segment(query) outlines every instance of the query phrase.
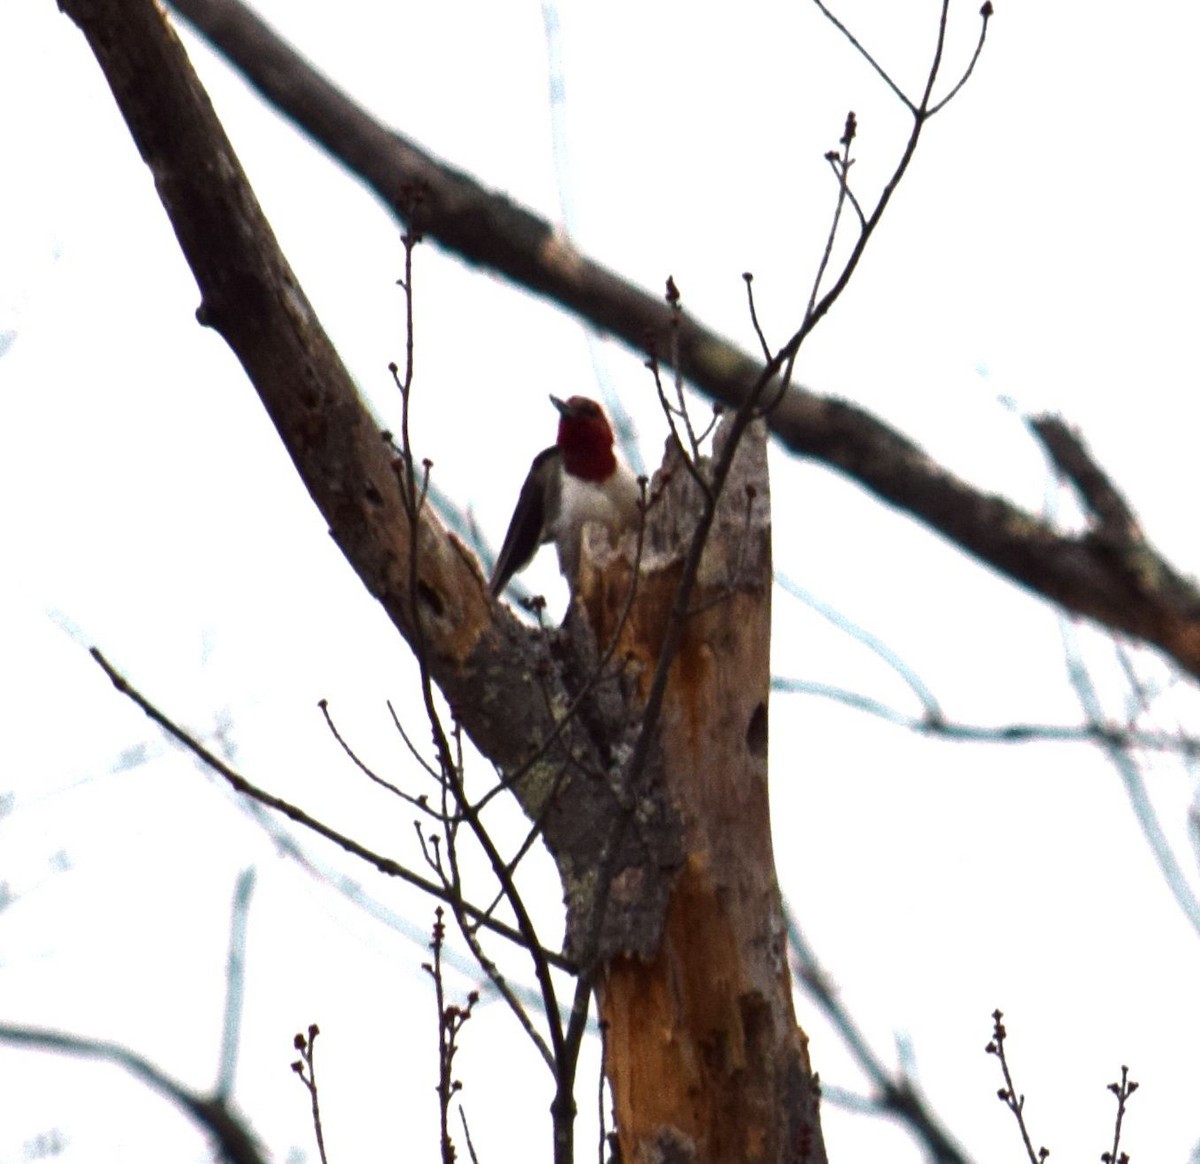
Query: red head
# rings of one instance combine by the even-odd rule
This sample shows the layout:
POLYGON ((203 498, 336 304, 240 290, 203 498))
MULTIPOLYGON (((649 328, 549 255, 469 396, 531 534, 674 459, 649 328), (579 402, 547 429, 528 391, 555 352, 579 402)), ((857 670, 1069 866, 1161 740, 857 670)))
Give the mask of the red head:
POLYGON ((557 440, 564 468, 568 473, 587 481, 602 482, 607 480, 617 466, 612 447, 614 439, 612 430, 601 406, 591 399, 581 396, 573 396, 565 402, 551 395, 551 400, 560 413, 557 440))

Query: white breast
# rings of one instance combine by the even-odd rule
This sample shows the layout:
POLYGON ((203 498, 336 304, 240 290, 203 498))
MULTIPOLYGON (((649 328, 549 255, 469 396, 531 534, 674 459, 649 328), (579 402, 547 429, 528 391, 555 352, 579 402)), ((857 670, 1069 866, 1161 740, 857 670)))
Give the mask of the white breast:
POLYGON ((561 572, 570 580, 577 577, 580 539, 585 523, 594 522, 604 525, 614 540, 625 530, 633 527, 637 521, 640 490, 635 477, 627 467, 619 463, 611 479, 603 484, 586 481, 566 473, 562 474, 559 512, 551 533, 557 546, 561 572))

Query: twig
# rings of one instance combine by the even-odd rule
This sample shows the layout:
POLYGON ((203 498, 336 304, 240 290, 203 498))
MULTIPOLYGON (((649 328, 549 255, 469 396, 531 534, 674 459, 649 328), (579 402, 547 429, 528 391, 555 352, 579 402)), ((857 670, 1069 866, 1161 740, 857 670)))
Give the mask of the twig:
MULTIPOLYGON (((510 984, 497 965, 488 955, 479 939, 477 926, 463 926, 460 922, 460 931, 478 967, 482 969, 492 987, 509 1008, 522 1030, 531 1042, 553 1074, 556 1070, 554 1055, 546 1040, 534 1025, 520 992, 510 984)), ((544 998, 527 989, 523 992, 530 998, 536 998, 537 1002, 544 1007, 544 998)))
POLYGON ((315 1039, 320 1033, 318 1025, 312 1022, 307 1029, 307 1038, 303 1032, 294 1035, 293 1046, 300 1054, 300 1059, 292 1062, 291 1067, 309 1093, 313 1125, 320 1158, 323 1164, 328 1164, 319 1105, 319 1097, 315 1071, 315 1039))
MULTIPOLYGON (((224 778, 234 790, 284 815, 370 864, 383 874, 403 880, 455 908, 460 908, 482 926, 526 949, 528 940, 514 928, 484 915, 482 911, 465 901, 457 902, 441 886, 378 854, 335 830, 288 802, 255 786, 227 765, 150 702, 115 669, 98 649, 93 647, 89 652, 119 692, 129 698, 152 720, 207 766, 224 778)), ((569 970, 573 968, 570 960, 552 951, 540 947, 542 956, 560 969, 569 970)))
MULTIPOLYGON (((807 310, 798 329, 767 363, 743 397, 729 424, 724 447, 712 467, 709 489, 685 557, 656 664, 645 701, 641 725, 625 768, 624 787, 635 790, 642 779, 658 728, 671 667, 679 649, 691 606, 691 593, 697 579, 700 563, 717 511, 717 506, 741 441, 750 423, 760 415, 760 403, 770 383, 782 372, 786 383, 801 345, 838 300, 848 284, 912 160, 923 131, 929 99, 940 66, 945 39, 949 0, 942 0, 937 42, 921 103, 913 112, 913 124, 901 156, 832 286, 807 310)), ((624 814, 615 823, 609 846, 609 856, 600 870, 598 908, 589 940, 585 943, 579 960, 586 968, 594 956, 610 885, 612 863, 627 822, 624 814)), ((848 117, 843 136, 843 149, 847 151, 855 133, 852 118, 848 117)))
POLYGON ((938 716, 911 716, 869 696, 835 686, 783 676, 774 676, 771 682, 772 690, 790 694, 808 695, 835 701, 921 735, 954 741, 1011 744, 1068 742, 1073 743, 1094 743, 1128 752, 1134 749, 1144 749, 1175 755, 1186 761, 1200 758, 1200 738, 1186 734, 1144 730, 1133 727, 1122 728, 1089 722, 1077 725, 1014 723, 993 726, 957 723, 938 716))
MULTIPOLYGON (((546 1061, 555 1079, 556 1095, 552 1105, 555 1161, 560 1164, 570 1161, 574 1105, 561 1100, 573 1092, 577 1048, 565 1036, 550 961, 544 957, 541 942, 508 862, 504 859, 483 821, 480 808, 470 801, 464 782, 460 726, 453 727, 457 746, 453 748, 436 703, 419 591, 420 511, 428 490, 429 462, 425 462, 425 479, 417 501, 410 424, 415 343, 413 325, 413 250, 418 237, 411 231, 404 233, 405 274, 402 284, 405 298, 406 366, 403 378, 391 369, 402 399, 400 459, 412 551, 409 559, 408 598, 413 650, 418 665, 422 697, 435 748, 441 792, 440 818, 445 832, 445 864, 436 837, 431 838, 432 854, 421 839, 426 858, 442 880, 461 932, 485 972, 546 1061), (549 1045, 534 1027, 524 1008, 480 943, 475 927, 456 904, 465 900, 458 856, 458 828, 465 823, 486 857, 499 886, 499 894, 512 911, 533 965, 549 1036, 549 1045)), ((439 1090, 442 1107, 442 1147, 445 1164, 455 1156, 448 1132, 449 1066, 456 1030, 451 1019, 449 1031, 443 1030, 443 1068, 439 1090)), ((440 910, 434 936, 435 967, 440 966, 442 924, 440 910)), ((439 1013, 445 1013, 439 972, 439 1013)))
MULTIPOLYGON (((436 769, 426 760, 407 733, 392 703, 390 699, 386 702, 393 724, 410 754, 433 779, 439 780, 440 776, 436 769)), ((418 800, 425 799, 418 796, 418 800)))
POLYGON ((458 1037, 479 999, 478 991, 469 992, 465 1007, 446 1003, 441 957, 445 937, 444 912, 440 906, 435 909, 435 919, 430 946, 433 953, 433 961, 421 965, 434 981, 438 1021, 438 1081, 436 1089, 439 1102, 442 1164, 454 1164, 457 1155, 449 1133, 449 1111, 452 1098, 462 1087, 462 1083, 453 1077, 453 1062, 458 1050, 458 1037))
MULTIPOLYGON (((343 751, 356 767, 374 783, 385 789, 419 810, 430 812, 425 798, 413 796, 377 774, 361 759, 341 734, 335 724, 328 707, 328 701, 323 698, 317 703, 330 732, 343 751)), ((420 765, 431 775, 437 776, 435 772, 410 744, 408 748, 420 765)), ((407 736, 404 741, 408 743, 407 736)))
POLYGON ((749 312, 753 328, 760 345, 760 349, 764 359, 770 361, 772 353, 758 318, 753 289, 753 273, 744 271, 742 277, 746 285, 749 312))
POLYGON ((988 31, 990 19, 994 14, 992 0, 986 0, 979 11, 982 19, 979 36, 972 56, 964 72, 958 81, 946 95, 928 110, 928 116, 933 116, 950 103, 971 77, 982 52, 988 31))
POLYGON ((917 110, 913 103, 887 72, 839 19, 831 11, 821 0, 814 0, 818 8, 860 54, 910 112, 916 114, 917 110))
POLYGON ((1060 616, 1059 623, 1070 682, 1090 725, 1097 729, 1099 742, 1123 783, 1136 819, 1158 865, 1169 890, 1192 927, 1200 935, 1200 899, 1192 889, 1189 879, 1175 855, 1160 822, 1139 767, 1133 756, 1103 735, 1105 719, 1097 690, 1078 650, 1073 625, 1060 616))
MULTIPOLYGON (((679 433, 675 418, 676 410, 668 400, 661 380, 661 368, 656 355, 651 351, 643 364, 652 374, 661 410, 669 426, 674 446, 687 472, 707 498, 710 492, 709 485, 698 467, 696 454, 685 447, 679 433)), ((690 442, 694 451, 696 446, 693 438, 690 442)))
POLYGON ((843 613, 802 586, 788 576, 777 571, 774 582, 786 592, 806 605, 851 638, 864 645, 898 675, 911 690, 923 707, 927 720, 941 720, 943 715, 938 701, 928 686, 904 659, 873 633, 856 623, 843 613))
POLYGON ((1118 1106, 1115 1120, 1112 1150, 1101 1155, 1102 1164, 1127 1164, 1129 1158, 1128 1154, 1119 1152, 1122 1125, 1128 1100, 1139 1087, 1138 1083, 1129 1079, 1127 1066, 1122 1065, 1120 1082, 1109 1083, 1108 1088, 1116 1097, 1118 1106))
POLYGON ((665 296, 669 311, 670 360, 675 372, 673 380, 677 403, 674 409, 683 420, 689 440, 690 453, 693 460, 698 460, 700 456, 699 443, 693 428, 684 392, 683 362, 680 356, 680 341, 679 337, 682 319, 681 295, 673 278, 668 276, 665 296))
MULTIPOLYGON (((413 634, 413 651, 418 664, 422 697, 438 760, 438 778, 442 793, 441 819, 446 832, 446 856, 449 872, 442 864, 437 849, 434 867, 443 880, 444 898, 452 905, 461 933, 478 957, 482 952, 476 935, 466 921, 466 913, 455 904, 464 901, 458 863, 456 833, 459 818, 466 823, 486 856, 502 892, 517 921, 517 927, 532 961, 550 1034, 549 1064, 554 1071, 561 1055, 562 1029, 554 983, 534 923, 500 852, 467 795, 462 780, 461 753, 456 758, 436 705, 419 594, 420 507, 426 491, 417 502, 410 425, 415 353, 414 316, 413 251, 421 237, 411 229, 403 234, 405 274, 402 283, 405 305, 405 373, 402 379, 392 370, 401 395, 402 411, 400 454, 410 502, 407 508, 412 549, 409 561, 408 597, 413 634), (453 798, 457 817, 451 816, 447 798, 453 798)), ((490 958, 480 958, 481 965, 541 1052, 546 1058, 548 1050, 490 958)), ((472 920, 479 924, 481 916, 472 914, 472 920)), ((426 461, 425 475, 427 483, 429 466, 426 461)))
POLYGON ((468 1151, 472 1164, 478 1164, 478 1158, 473 1143, 464 1109, 460 1103, 458 1111, 463 1128, 464 1136, 466 1140, 468 1151))
POLYGON ((226 1000, 223 1018, 220 1063, 215 1094, 218 1099, 228 1102, 233 1093, 239 1043, 239 1035, 244 1002, 246 939, 249 904, 256 878, 254 867, 242 871, 237 880, 232 907, 226 977, 226 1000))
MULTIPOLYGON (((801 931, 794 911, 784 906, 788 938, 789 960, 794 977, 831 1021, 851 1055, 865 1073, 876 1093, 871 1099, 858 1099, 845 1092, 840 1093, 843 1104, 873 1113, 886 1112, 903 1122, 914 1136, 923 1143, 935 1164, 967 1164, 967 1157, 926 1104, 905 1075, 894 1077, 875 1053, 834 989, 801 931)), ((823 1096, 829 1098, 830 1089, 823 1083, 823 1096)))
MULTIPOLYGON (((246 799, 240 804, 254 822, 264 831, 281 856, 292 860, 323 887, 333 891, 369 916, 402 935, 406 940, 419 943, 423 948, 427 943, 428 934, 415 928, 407 917, 367 893, 362 886, 321 862, 301 846, 296 837, 282 828, 277 819, 254 800, 246 799)), ((465 976, 472 976, 479 968, 480 962, 473 954, 457 952, 448 948, 443 950, 443 962, 465 976)), ((541 999, 534 991, 517 984, 509 987, 526 1005, 537 1005, 541 999)))
MULTIPOLYGON (((843 134, 839 142, 842 148, 841 156, 834 150, 825 155, 838 177, 838 194, 834 211, 805 312, 806 318, 813 313, 822 280, 829 263, 848 192, 848 174, 853 162, 851 147, 857 133, 857 120, 854 111, 849 111, 846 118, 843 134)), ((783 395, 790 380, 791 362, 782 380, 779 399, 783 395)), ((865 221, 859 209, 860 226, 865 229, 865 221)))
POLYGON ((212 1137, 217 1151, 230 1164, 264 1164, 265 1159, 255 1138, 240 1116, 220 1098, 203 1096, 186 1088, 141 1056, 115 1043, 85 1038, 50 1030, 4 1023, 0 1023, 0 1042, 98 1059, 117 1064, 152 1090, 168 1098, 184 1111, 206 1133, 212 1137))
POLYGON ((997 1091, 997 1096, 1013 1114, 1017 1122, 1030 1164, 1043 1164, 1050 1151, 1042 1145, 1035 1154, 1024 1118, 1025 1095, 1017 1095, 1008 1064, 1005 1049, 1006 1030, 1002 1022, 1002 1012, 998 1009, 993 1012, 993 1038, 985 1047, 986 1053, 997 1056, 1001 1065, 1005 1086, 997 1091))

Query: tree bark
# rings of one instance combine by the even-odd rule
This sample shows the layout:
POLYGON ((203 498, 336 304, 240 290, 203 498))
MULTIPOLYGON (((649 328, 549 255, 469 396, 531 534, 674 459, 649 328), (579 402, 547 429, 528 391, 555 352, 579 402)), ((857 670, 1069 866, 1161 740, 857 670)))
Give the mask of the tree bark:
POLYGON ((152 0, 62 0, 62 7, 86 35, 154 181, 203 298, 197 318, 220 332, 240 360, 338 547, 433 677, 478 749, 504 771, 518 773, 510 788, 541 833, 563 876, 568 902, 568 953, 577 945, 575 934, 591 932, 595 871, 603 865, 621 886, 641 886, 639 893, 616 893, 601 947, 646 951, 655 947, 667 889, 658 871, 678 864, 678 825, 659 791, 646 789, 640 811, 651 826, 640 837, 626 831, 615 854, 606 845, 605 823, 613 813, 612 772, 620 741, 631 729, 624 704, 601 698, 608 690, 601 684, 588 717, 563 714, 573 701, 547 635, 532 632, 489 596, 477 561, 424 505, 415 522, 405 513, 401 467, 364 405, 280 250, 214 112, 173 31, 152 0))
MULTIPOLYGON (((819 1092, 793 1009, 784 920, 773 855, 769 809, 767 755, 772 572, 765 424, 757 421, 746 431, 718 505, 671 667, 660 719, 663 783, 683 826, 684 865, 672 879, 661 943, 649 959, 619 952, 609 959, 597 980, 598 1011, 605 1028, 605 1064, 614 1099, 622 1162, 645 1164, 659 1161, 821 1163, 826 1159, 818 1115, 819 1092)), ((618 655, 641 676, 638 695, 644 697, 672 619, 685 557, 704 500, 696 482, 668 451, 669 482, 650 516, 634 605, 623 626, 619 621, 632 571, 628 556, 593 573, 586 557, 581 597, 601 643, 621 624, 618 655)), ((719 455, 731 426, 726 422, 717 433, 714 455, 719 455)))
POLYGON ((155 182, 203 296, 198 318, 221 333, 240 359, 341 550, 435 679, 479 749, 506 771, 521 773, 512 788, 557 861, 568 901, 568 946, 598 985, 624 1157, 628 1160, 823 1162, 815 1083, 792 1008, 782 912, 771 852, 766 775, 771 573, 764 426, 755 425, 736 459, 686 611, 676 608, 684 553, 705 500, 689 474, 676 464, 645 530, 648 552, 629 620, 619 617, 635 573, 628 549, 588 576, 580 599, 591 625, 549 634, 528 630, 489 598, 478 564, 425 508, 413 517, 404 506, 404 467, 372 422, 280 250, 180 45, 152 0, 61 0, 91 45, 155 182), (680 632, 659 720, 647 727, 638 715, 671 627, 680 632), (619 630, 616 674, 589 672, 597 652, 619 630))

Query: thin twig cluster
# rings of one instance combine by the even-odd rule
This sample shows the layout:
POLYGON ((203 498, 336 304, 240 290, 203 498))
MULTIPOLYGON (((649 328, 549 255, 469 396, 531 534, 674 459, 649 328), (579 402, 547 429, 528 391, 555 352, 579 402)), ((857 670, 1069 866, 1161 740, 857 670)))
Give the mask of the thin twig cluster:
MULTIPOLYGON (((1003 1013, 998 1009, 993 1012, 993 1036, 984 1049, 986 1053, 997 1057, 1002 1069, 1004 1086, 997 1091, 997 1096, 1013 1115, 1018 1125, 1029 1164, 1042 1164, 1051 1152, 1042 1145, 1035 1154, 1024 1114, 1026 1096, 1016 1091, 1008 1061, 1005 1046, 1007 1031, 1003 1023, 1003 1013)), ((1128 1078, 1128 1068, 1122 1065, 1120 1081, 1108 1084, 1107 1088, 1118 1100, 1111 1148, 1101 1154, 1102 1164, 1128 1164, 1129 1156, 1120 1150, 1121 1133, 1128 1100, 1140 1084, 1128 1078)))
MULTIPOLYGON (((454 1077, 453 1065, 458 1049, 458 1038, 480 998, 478 991, 470 991, 465 1006, 446 1003, 442 959, 445 936, 444 911, 439 905, 435 912, 436 916, 430 943, 433 960, 421 965, 434 981, 438 1023, 438 1082, 436 1088, 439 1103, 440 1123, 440 1145, 442 1164, 452 1164, 457 1158, 457 1152, 449 1131, 449 1116, 451 1100, 462 1088, 462 1082, 454 1077)), ((475 1161, 475 1153, 467 1131, 468 1146, 471 1157, 475 1161)), ((466 1132, 466 1117, 460 1104, 459 1112, 466 1132)))

